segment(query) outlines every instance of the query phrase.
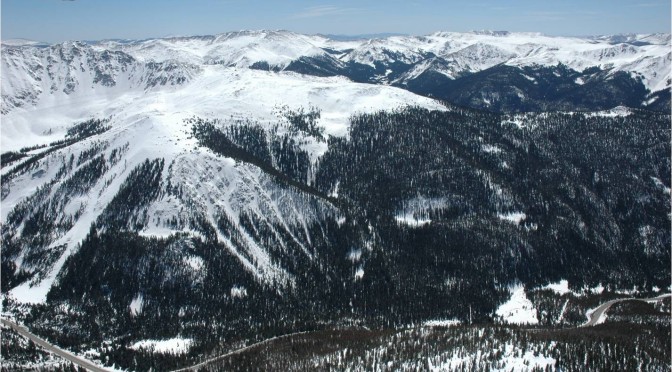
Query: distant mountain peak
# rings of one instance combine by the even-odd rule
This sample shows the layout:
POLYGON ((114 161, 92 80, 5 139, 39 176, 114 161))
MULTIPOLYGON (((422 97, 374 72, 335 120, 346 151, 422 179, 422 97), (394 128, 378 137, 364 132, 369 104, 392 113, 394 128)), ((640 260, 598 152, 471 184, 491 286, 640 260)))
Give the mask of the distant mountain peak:
POLYGON ((478 35, 498 36, 507 36, 511 35, 511 32, 507 31, 503 31, 483 30, 473 30, 475 31, 471 31, 471 33, 478 35))
POLYGON ((0 42, 4 46, 31 46, 35 47, 42 46, 47 46, 50 44, 48 43, 31 40, 27 39, 18 38, 14 39, 5 39, 0 42))

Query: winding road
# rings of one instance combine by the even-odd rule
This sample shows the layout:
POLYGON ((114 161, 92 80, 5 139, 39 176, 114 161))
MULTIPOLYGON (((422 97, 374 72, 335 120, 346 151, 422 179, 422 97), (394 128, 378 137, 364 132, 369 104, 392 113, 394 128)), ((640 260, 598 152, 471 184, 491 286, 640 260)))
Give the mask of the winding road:
POLYGON ((11 328, 21 335, 32 341, 46 350, 67 360, 90 371, 97 372, 108 372, 108 370, 100 367, 89 361, 57 347, 51 344, 47 341, 29 332, 26 328, 6 319, 0 319, 2 324, 11 328))
POLYGON ((303 332, 298 332, 274 337, 267 339, 261 341, 235 350, 222 355, 217 356, 206 360, 198 364, 192 366, 179 369, 172 371, 175 372, 196 371, 200 368, 233 355, 235 355, 256 347, 273 341, 293 336, 315 332, 316 331, 305 331, 303 332))
POLYGON ((592 311, 588 316, 588 321, 581 326, 584 327, 594 326, 600 323, 600 319, 612 305, 620 302, 634 300, 638 301, 651 302, 656 302, 662 300, 667 297, 671 297, 672 295, 670 293, 651 298, 624 298, 611 300, 604 303, 599 306, 592 311))
MULTIPOLYGON (((77 356, 56 346, 51 344, 47 341, 31 333, 24 327, 6 319, 0 319, 3 325, 10 327, 21 335, 32 341, 46 350, 90 371, 97 372, 107 372, 109 371, 87 360, 77 356)), ((634 300, 648 302, 656 302, 672 296, 672 294, 668 293, 656 297, 648 298, 625 298, 610 300, 600 305, 588 314, 588 321, 579 327, 587 327, 594 326, 600 323, 600 319, 609 309, 613 305, 620 302, 634 300)), ((205 366, 233 355, 238 354, 251 349, 276 340, 290 337, 302 334, 311 333, 309 330, 308 332, 298 332, 270 338, 227 353, 214 357, 192 366, 176 370, 173 372, 194 371, 205 366)))

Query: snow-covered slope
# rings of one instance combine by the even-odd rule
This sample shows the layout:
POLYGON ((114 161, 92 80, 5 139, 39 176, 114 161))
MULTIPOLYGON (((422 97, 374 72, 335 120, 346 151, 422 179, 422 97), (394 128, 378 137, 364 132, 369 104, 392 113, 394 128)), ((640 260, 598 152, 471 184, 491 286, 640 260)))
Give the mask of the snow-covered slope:
MULTIPOLYGON (((181 231, 196 236, 203 234, 191 221, 199 221, 216 229, 218 242, 227 248, 243 267, 262 283, 283 286, 292 285, 295 273, 279 264, 267 247, 255 240, 254 233, 239 225, 239 221, 250 219, 277 235, 280 249, 297 249, 311 259, 309 225, 338 215, 338 211, 328 202, 281 184, 256 166, 219 158, 209 150, 199 147, 185 120, 191 118, 224 119, 224 126, 247 120, 256 123, 268 131, 286 131, 286 122, 277 112, 284 107, 293 110, 311 106, 322 111, 318 124, 327 135, 346 136, 350 115, 409 105, 441 110, 446 108, 434 101, 397 88, 354 83, 343 77, 321 78, 290 73, 276 73, 216 64, 195 65, 174 60, 142 61, 120 51, 107 52, 81 43, 69 43, 46 48, 7 48, 3 56, 3 108, 1 145, 4 153, 64 139, 74 124, 91 119, 104 119, 109 130, 62 146, 57 144, 26 152, 30 155, 44 154, 27 170, 17 170, 22 160, 3 167, 2 220, 5 230, 17 242, 16 270, 36 274, 34 279, 15 288, 12 293, 17 299, 29 302, 42 302, 66 260, 89 232, 91 224, 99 220, 133 171, 148 160, 163 159, 161 195, 132 216, 144 236, 166 236, 181 231), (28 224, 45 216, 58 222, 50 231, 40 247, 21 243, 28 224), (80 177, 93 169, 103 169, 74 192, 67 185, 82 184, 80 177), (40 251, 52 252, 49 259, 36 262, 29 257, 40 251), (217 227, 223 220, 233 221, 225 236, 217 227)), ((314 161, 328 148, 326 142, 305 137, 301 145, 314 161)))
POLYGON ((509 288, 511 295, 510 299, 505 303, 499 306, 495 314, 505 323, 512 324, 538 324, 537 312, 532 303, 527 297, 523 286, 518 284, 519 285, 514 285, 509 288))
MULTIPOLYGON (((434 101, 397 88, 355 83, 341 77, 321 78, 290 73, 279 74, 243 68, 231 68, 219 65, 204 65, 189 71, 195 72, 190 81, 178 86, 167 86, 146 90, 145 85, 129 86, 125 89, 115 86, 99 86, 91 83, 79 84, 70 95, 56 89, 52 92, 43 88, 48 83, 34 79, 43 85, 30 86, 35 92, 34 105, 12 110, 3 116, 2 151, 14 150, 62 138, 66 127, 77 121, 95 117, 114 117, 113 124, 119 122, 126 123, 133 117, 160 117, 171 123, 178 123, 183 119, 195 115, 207 117, 228 117, 232 115, 268 122, 278 120, 273 108, 286 105, 293 109, 314 105, 322 111, 321 125, 325 127, 327 134, 342 136, 346 134, 349 115, 360 112, 368 112, 408 105, 418 105, 438 110, 443 106, 434 101)), ((3 85, 23 80, 11 78, 14 71, 8 67, 7 79, 3 78, 3 85)), ((121 83, 128 84, 128 79, 120 78, 121 83)))
POLYGON ((376 39, 368 40, 355 48, 340 59, 346 61, 352 61, 364 65, 375 66, 375 64, 387 64, 397 62, 409 64, 415 63, 420 61, 425 58, 422 53, 423 49, 420 46, 417 38, 400 36, 393 36, 385 39, 376 39))
MULTIPOLYGON (((558 38, 535 34, 479 32, 469 33, 438 33, 421 37, 397 36, 373 40, 338 41, 281 31, 244 31, 211 36, 160 39, 127 42, 105 41, 94 43, 69 42, 48 46, 15 40, 2 45, 2 132, 0 143, 3 152, 44 145, 24 153, 35 162, 14 161, 2 167, 2 223, 16 240, 15 270, 39 274, 14 290, 23 300, 42 300, 68 257, 108 207, 133 171, 149 160, 163 159, 161 193, 134 216, 135 225, 146 236, 166 236, 179 230, 193 235, 204 233, 189 220, 216 227, 224 216, 235 223, 250 217, 275 232, 310 257, 308 225, 339 213, 329 201, 301 190, 277 192, 282 185, 254 164, 216 161, 216 153, 199 146, 186 120, 193 117, 219 121, 222 127, 248 121, 273 134, 287 134, 287 124, 277 111, 314 107, 321 111, 317 124, 328 136, 347 136, 350 115, 413 105, 435 110, 446 110, 439 102, 390 86, 356 83, 346 76, 318 77, 286 71, 292 63, 302 58, 329 59, 338 68, 369 68, 376 73, 383 71, 382 83, 409 81, 431 70, 453 80, 497 65, 524 66, 565 64, 574 69, 595 67, 636 74, 653 90, 670 86, 670 35, 633 35, 620 37, 558 38), (39 248, 51 252, 48 259, 30 261, 34 244, 24 240, 25 226, 37 223, 46 215, 60 223, 52 227, 39 248), (103 119, 105 130, 75 140, 67 137, 74 124, 93 119, 103 119), (69 179, 74 182, 88 171, 97 174, 74 192, 65 190, 69 179), (261 63, 270 66, 274 72, 249 68, 261 63), (403 73, 389 69, 405 65, 403 73), (179 188, 179 198, 171 191, 179 188)), ((227 247, 243 267, 264 283, 291 283, 294 279, 291 270, 278 264, 272 253, 254 240, 254 233, 234 223, 237 239, 219 234, 216 240, 227 247)), ((307 136, 298 139, 313 165, 327 149, 327 142, 307 136)))

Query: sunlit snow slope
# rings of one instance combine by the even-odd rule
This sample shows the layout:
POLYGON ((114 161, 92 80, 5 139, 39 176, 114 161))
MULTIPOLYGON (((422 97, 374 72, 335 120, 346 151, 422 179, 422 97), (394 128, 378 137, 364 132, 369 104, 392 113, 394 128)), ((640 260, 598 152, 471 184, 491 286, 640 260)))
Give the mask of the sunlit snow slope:
MULTIPOLYGON (((318 123, 326 135, 347 136, 349 115, 416 104, 431 109, 445 109, 439 103, 397 88, 354 83, 342 77, 320 78, 291 73, 275 73, 219 64, 198 64, 202 60, 156 62, 139 59, 120 51, 110 51, 80 43, 35 48, 3 46, 2 109, 2 152, 23 150, 24 158, 2 165, 2 215, 4 246, 14 258, 15 271, 29 274, 32 278, 11 291, 19 301, 42 302, 68 256, 74 252, 94 222, 109 218, 119 202, 117 196, 139 181, 134 175, 137 169, 149 169, 159 180, 156 196, 144 204, 124 207, 131 210, 128 228, 147 236, 166 236, 179 231, 198 236, 214 228, 218 241, 238 259, 239 264, 263 283, 290 287, 294 279, 292 269, 278 263, 277 252, 271 252, 237 221, 254 220, 258 227, 275 231, 281 249, 296 249, 309 259, 313 256, 309 226, 328 217, 337 218, 340 212, 329 202, 281 183, 253 164, 224 159, 198 144, 185 120, 190 118, 219 119, 222 127, 245 121, 255 123, 269 131, 286 132, 287 122, 277 112, 311 107, 322 111, 318 123), (74 124, 101 120, 94 133, 71 134, 74 124), (234 221, 225 235, 219 227, 222 220, 234 221), (42 229, 36 234, 35 225, 42 229)), ((301 143, 314 162, 326 149, 327 143, 307 137, 301 143)), ((168 48, 156 53, 170 53, 168 48)))

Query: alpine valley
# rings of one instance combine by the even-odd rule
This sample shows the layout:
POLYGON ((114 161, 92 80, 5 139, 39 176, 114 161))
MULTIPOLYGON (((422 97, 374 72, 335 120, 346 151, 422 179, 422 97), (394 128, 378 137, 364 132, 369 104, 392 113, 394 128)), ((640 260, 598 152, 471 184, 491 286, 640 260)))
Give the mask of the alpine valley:
MULTIPOLYGON (((206 36, 48 44, 21 40, 2 41, 1 207, 3 315, 57 346, 110 370, 280 370, 657 370, 670 371, 671 213, 670 209, 672 48, 670 34, 624 35, 575 38, 504 32, 437 33, 425 36, 393 36, 370 39, 303 35, 285 31, 245 31, 206 36), (628 297, 650 301, 620 301, 603 313, 599 304, 628 297)), ((71 370, 71 364, 3 325, 2 370, 71 370)))

